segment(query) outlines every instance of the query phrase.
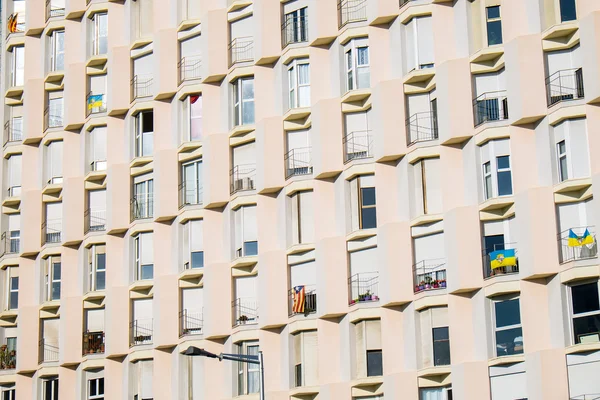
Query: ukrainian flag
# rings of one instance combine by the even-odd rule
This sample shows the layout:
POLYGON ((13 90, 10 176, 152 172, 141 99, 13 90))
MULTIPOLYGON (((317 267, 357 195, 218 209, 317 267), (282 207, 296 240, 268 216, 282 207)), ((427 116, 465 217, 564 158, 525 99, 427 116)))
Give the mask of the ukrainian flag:
POLYGON ((578 236, 574 233, 572 229, 569 230, 568 245, 570 247, 577 247, 581 246, 585 244, 592 244, 594 243, 594 239, 587 228, 582 236, 578 236))
POLYGON ((102 101, 103 95, 90 95, 88 99, 88 110, 90 110, 94 108, 98 108, 102 107, 102 101))
POLYGON ((513 266, 517 265, 515 251, 514 249, 506 249, 504 250, 500 250, 494 251, 489 254, 491 267, 492 270, 502 267, 513 266))

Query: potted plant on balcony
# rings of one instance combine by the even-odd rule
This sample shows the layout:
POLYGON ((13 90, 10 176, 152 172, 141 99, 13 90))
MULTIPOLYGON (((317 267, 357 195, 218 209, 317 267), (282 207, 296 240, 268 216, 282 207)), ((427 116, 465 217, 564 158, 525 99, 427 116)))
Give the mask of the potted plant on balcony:
POLYGON ((7 369, 8 367, 9 356, 7 350, 7 345, 4 345, 0 346, 0 369, 7 369))
POLYGON ((432 280, 431 276, 427 276, 426 278, 425 276, 425 289, 430 289, 432 285, 430 284, 432 284, 432 280))
POLYGON ((421 291, 425 289, 425 281, 421 280, 418 286, 418 291, 421 291))
POLYGON ((371 290, 367 290, 364 295, 364 300, 367 301, 371 301, 372 299, 372 295, 370 291, 371 290))
POLYGON ((440 284, 438 280, 434 280, 432 283, 433 288, 436 289, 440 287, 440 284))
POLYGON ((446 281, 444 278, 443 280, 439 280, 439 284, 441 288, 446 288, 446 281))
POLYGON ((238 319, 238 321, 240 324, 244 324, 249 320, 248 316, 244 315, 241 315, 238 319))

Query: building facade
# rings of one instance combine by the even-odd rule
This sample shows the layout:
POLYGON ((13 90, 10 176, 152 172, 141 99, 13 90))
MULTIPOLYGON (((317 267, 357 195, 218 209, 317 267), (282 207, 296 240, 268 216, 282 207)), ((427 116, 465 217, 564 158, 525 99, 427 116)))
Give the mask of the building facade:
POLYGON ((2 0, 2 58, 3 135, 0 282, 0 400, 129 399, 258 399, 260 371, 257 366, 184 355, 191 345, 214 352, 264 356, 267 400, 431 400, 600 399, 600 265, 596 235, 600 217, 600 41, 600 1, 589 0, 2 0))

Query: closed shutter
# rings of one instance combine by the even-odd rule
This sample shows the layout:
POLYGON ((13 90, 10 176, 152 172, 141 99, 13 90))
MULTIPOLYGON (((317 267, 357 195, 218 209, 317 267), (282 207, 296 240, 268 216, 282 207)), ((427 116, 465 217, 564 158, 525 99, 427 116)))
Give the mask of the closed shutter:
POLYGON ((203 307, 203 288, 190 288, 188 289, 182 289, 182 310, 186 310, 190 313, 197 313, 202 311, 203 307))
POLYGON ((20 214, 11 214, 9 215, 8 216, 8 227, 10 232, 15 231, 20 231, 20 214))
POLYGON ((104 332, 105 326, 105 309, 91 309, 86 311, 87 331, 92 332, 104 332))
POLYGON ((418 67, 427 64, 434 64, 434 44, 432 24, 432 16, 417 17, 417 30, 418 62, 418 67))
POLYGON ((241 299, 256 299, 256 279, 255 275, 250 277, 240 277, 235 279, 236 298, 241 299))
MULTIPOLYGON (((558 211, 560 230, 563 234, 563 236, 567 234, 565 231, 572 228, 583 227, 587 225, 586 210, 585 203, 580 202, 578 203, 573 203, 561 204, 557 205, 558 211)), ((582 233, 576 232, 580 234, 582 233)))
POLYGON ((365 321, 366 325, 366 350, 378 350, 382 349, 381 336, 381 320, 369 320, 365 321))
POLYGON ((567 362, 568 378, 570 397, 580 399, 586 394, 595 394, 600 393, 600 381, 598 378, 600 375, 600 351, 567 355, 567 362))
POLYGON ((91 211, 106 211, 106 190, 96 190, 89 192, 89 207, 91 211))
POLYGON ((442 188, 441 163, 440 158, 432 158, 424 160, 425 164, 425 176, 426 194, 427 210, 428 214, 442 213, 442 188))
POLYGON ((316 285, 316 263, 314 259, 310 261, 290 266, 290 275, 291 287, 302 285, 307 286, 312 286, 316 285))
POLYGON ((256 149, 255 142, 254 142, 239 146, 233 148, 233 166, 238 166, 250 164, 256 164, 256 149))
POLYGON ((302 243, 314 243, 314 223, 313 200, 313 191, 304 191, 300 193, 300 220, 301 228, 300 230, 302 238, 302 243))
POLYGON ((358 192, 358 178, 353 178, 349 183, 350 189, 349 200, 351 220, 351 232, 355 231, 359 229, 359 215, 358 192))
POLYGON ((434 233, 436 234, 427 235, 414 238, 414 246, 413 244, 415 259, 417 263, 421 261, 441 259, 445 257, 444 242, 444 238, 443 233, 434 233))
POLYGON ((105 75, 92 75, 94 76, 90 76, 90 90, 91 94, 106 94, 107 80, 107 76, 105 75))
POLYGON ((292 244, 300 244, 300 229, 301 223, 299 214, 300 204, 300 191, 291 196, 290 200, 291 218, 291 236, 292 244))
POLYGON ((153 260, 154 256, 153 252, 154 248, 153 243, 153 233, 144 233, 140 235, 140 240, 141 252, 140 250, 141 258, 141 265, 153 265, 153 260))
POLYGON ((181 55, 180 53, 181 58, 201 55, 201 35, 197 35, 190 38, 181 41, 181 55))
POLYGON ((230 36, 231 40, 238 38, 246 37, 248 36, 252 36, 253 34, 252 16, 247 17, 231 23, 230 26, 230 36))
POLYGON ((377 247, 370 248, 352 252, 350 254, 350 266, 351 276, 359 274, 374 272, 378 272, 377 259, 377 247))
POLYGON ((144 360, 143 361, 139 361, 140 381, 141 398, 138 400, 153 399, 153 360, 144 360))
MULTIPOLYGON (((60 202, 55 202, 51 203, 46 203, 46 218, 49 222, 51 220, 54 221, 61 221, 62 219, 62 203, 60 202)), ((53 226, 56 225, 55 223, 53 226)))
POLYGON ((257 242, 257 223, 256 206, 244 206, 243 209, 243 242, 257 242))
POLYGON ((189 268, 191 250, 190 252, 190 229, 191 221, 182 225, 182 251, 183 265, 189 268))
POLYGON ((105 163, 96 166, 96 170, 102 170, 106 169, 107 149, 107 127, 99 127, 91 131, 91 144, 92 148, 90 154, 92 158, 91 162, 92 161, 102 161, 105 163))
POLYGON ((500 90, 500 82, 498 73, 494 72, 494 73, 481 74, 475 75, 475 79, 476 95, 478 97, 485 93, 495 92, 500 90))
POLYGON ((287 131, 287 150, 289 151, 297 149, 302 149, 310 146, 309 129, 305 129, 303 130, 295 130, 287 131))
POLYGON ((153 54, 149 54, 144 56, 133 59, 133 69, 134 75, 145 79, 150 77, 153 73, 153 54))
POLYGON ((356 378, 362 378, 367 376, 366 359, 365 327, 366 320, 355 324, 356 351, 356 378))
POLYGON ((243 212, 243 208, 241 207, 234 211, 234 254, 239 257, 238 251, 242 251, 241 250, 243 243, 242 223, 243 217, 242 218, 243 212))
POLYGON ((303 370, 304 386, 318 386, 318 338, 317 331, 307 331, 303 333, 303 370))
POLYGON ((404 27, 405 35, 405 41, 407 61, 407 73, 417 68, 416 47, 416 18, 412 18, 404 27))
POLYGON ((570 165, 572 169, 572 172, 569 177, 575 179, 587 177, 590 175, 589 154, 589 148, 586 129, 586 119, 574 119, 568 121, 570 156, 570 165))
POLYGON ((191 251, 196 252, 203 251, 203 220, 190 220, 191 236, 191 251))
POLYGON ((152 299, 142 299, 138 300, 133 300, 133 320, 147 320, 152 318, 153 314, 153 308, 152 299))
POLYGON ((54 318, 52 319, 43 319, 43 335, 45 344, 58 347, 59 332, 59 328, 60 318, 54 318))
MULTIPOLYGON (((8 167, 10 176, 9 177, 9 183, 10 187, 16 187, 21 186, 22 164, 22 155, 12 155, 8 160, 8 167)), ((21 193, 15 193, 13 195, 17 196, 21 193)))
POLYGON ((302 368, 303 370, 302 361, 302 332, 297 334, 293 335, 293 344, 294 348, 293 359, 294 383, 293 381, 295 387, 304 385, 300 379, 302 376, 302 368), (298 367, 299 363, 302 366, 298 367), (297 369, 300 368, 300 371, 297 369))

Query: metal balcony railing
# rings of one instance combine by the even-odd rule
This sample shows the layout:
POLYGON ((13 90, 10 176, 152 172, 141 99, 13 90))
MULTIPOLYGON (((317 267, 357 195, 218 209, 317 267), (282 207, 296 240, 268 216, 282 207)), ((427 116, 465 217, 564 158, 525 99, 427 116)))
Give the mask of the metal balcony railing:
POLYGON ((281 28, 282 34, 282 47, 285 48, 288 44, 299 43, 308 41, 308 19, 307 15, 294 15, 290 18, 286 18, 285 22, 283 23, 281 28))
POLYGON ((584 84, 582 68, 576 68, 558 71, 546 78, 547 100, 548 108, 559 102, 580 99, 584 98, 584 84))
POLYGON ((201 205, 203 202, 203 189, 200 180, 196 180, 192 181, 185 181, 180 184, 178 188, 179 194, 179 208, 182 208, 188 205, 201 205))
POLYGON ((101 354, 105 352, 105 332, 84 332, 82 342, 82 353, 84 356, 90 354, 101 354))
POLYGON ((600 400, 600 393, 595 393, 597 394, 584 394, 573 397, 570 397, 569 400, 600 400))
POLYGON ((304 285, 304 311, 300 311, 296 312, 294 309, 295 289, 293 288, 288 291, 288 315, 291 316, 302 314, 306 316, 313 313, 316 313, 317 309, 317 302, 316 285, 304 285))
POLYGON ((19 254, 20 250, 20 231, 11 231, 7 232, 3 232, 1 235, 1 251, 2 251, 1 255, 10 254, 19 254), (15 232, 18 234, 16 236, 15 232))
POLYGON ((414 292, 417 293, 428 290, 446 288, 446 259, 431 259, 421 261, 413 265, 413 276, 414 292))
POLYGON ((153 195, 151 192, 150 194, 136 195, 131 199, 131 221, 142 219, 147 219, 153 217, 153 195))
POLYGON ((349 301, 349 305, 351 305, 362 302, 375 301, 379 301, 378 292, 378 288, 379 272, 365 272, 363 273, 358 273, 352 276, 348 279, 349 293, 350 296, 349 301))
POLYGON ((311 152, 311 147, 305 147, 301 148, 293 149, 287 152, 284 157, 285 169, 285 178, 287 179, 293 176, 307 175, 312 174, 313 170, 311 152))
POLYGON ((65 15, 65 11, 64 2, 60 5, 52 5, 53 1, 51 0, 46 0, 46 22, 51 18, 56 17, 60 17, 65 15))
POLYGON ((253 324, 258 324, 258 307, 257 302, 255 298, 238 298, 232 302, 232 306, 233 328, 240 325, 253 324))
POLYGON ((7 189, 7 196, 8 198, 20 196, 21 195, 22 187, 20 186, 12 186, 7 189))
POLYGON ((7 344, 3 344, 0 348, 0 370, 7 370, 16 368, 16 356, 17 358, 16 345, 13 349, 7 344))
POLYGON ((202 334, 203 322, 203 311, 192 311, 185 309, 179 313, 180 329, 180 337, 191 335, 195 335, 202 334))
POLYGON ((130 322, 130 347, 147 344, 151 344, 153 336, 153 319, 141 319, 130 322))
POLYGON ((236 165, 230 172, 230 193, 233 194, 242 191, 255 190, 256 164, 245 164, 243 165, 236 165))
POLYGON ((48 343, 47 339, 41 339, 39 342, 39 363, 50 362, 54 362, 58 361, 59 357, 59 347, 55 344, 59 340, 55 340, 49 341, 53 344, 48 343))
MULTIPOLYGON (((516 247, 516 243, 503 243, 505 244, 496 245, 492 248, 488 248, 483 250, 482 260, 483 264, 483 273, 484 279, 497 276, 509 274, 514 274, 519 272, 518 257, 518 252, 516 247), (500 265, 493 268, 492 264, 494 252, 504 250, 510 250, 514 253, 516 265, 500 265)), ((506 258, 507 254, 500 253, 502 258, 503 259, 494 258, 500 264, 504 263, 501 260, 506 258)))
POLYGON ((202 58, 199 54, 195 56, 190 56, 184 57, 180 60, 178 64, 179 78, 179 84, 187 80, 200 79, 201 75, 202 58))
POLYGON ((559 259, 560 263, 564 263, 578 260, 594 258, 598 257, 598 244, 596 238, 595 226, 585 226, 583 227, 574 227, 566 230, 558 234, 559 259), (574 236, 570 242, 569 238, 572 232, 574 236), (589 234, 589 238, 586 238, 586 230, 589 234))
MULTIPOLYGON (((22 123, 15 124, 15 120, 14 117, 12 121, 7 121, 4 126, 4 131, 3 146, 10 142, 17 142, 22 140, 22 123)), ((20 118, 19 121, 23 121, 20 118)))
POLYGON ((343 27, 346 23, 352 22, 365 21, 367 18, 367 0, 339 0, 338 3, 339 28, 343 27))
POLYGON ((62 219, 50 219, 43 222, 42 227, 42 245, 49 243, 60 243, 61 241, 62 223, 62 219))
POLYGON ((473 100, 474 120, 475 127, 487 122, 503 120, 507 120, 509 116, 508 113, 508 102, 506 92, 505 90, 502 91, 488 92, 482 94, 473 100))
POLYGON ((438 124, 436 112, 420 112, 414 114, 407 119, 406 120, 407 142, 407 146, 410 146, 416 143, 429 141, 438 139, 438 124))
POLYGON ((370 131, 366 130, 367 131, 354 131, 344 136, 343 140, 344 156, 344 162, 346 163, 355 160, 369 158, 373 156, 373 138, 370 131))
POLYGON ((106 104, 106 94, 93 94, 89 92, 86 98, 86 116, 93 114, 103 113, 107 111, 106 104))
POLYGON ((44 131, 51 128, 57 128, 63 126, 63 112, 56 110, 50 110, 50 107, 46 107, 44 111, 44 131))
POLYGON ((87 209, 84 213, 84 234, 91 232, 95 232, 104 231, 106 228, 106 210, 97 210, 87 209))
POLYGON ((412 1, 415 1, 413 0, 399 0, 399 7, 401 8, 407 4, 412 1))
POLYGON ((107 161, 105 160, 95 160, 90 163, 90 172, 106 171, 107 165, 107 161))
POLYGON ((148 75, 142 76, 136 74, 130 82, 131 88, 131 97, 132 101, 140 98, 151 97, 153 94, 153 77, 148 75))
POLYGON ((253 37, 240 37, 232 40, 228 46, 229 58, 229 64, 230 68, 233 64, 244 62, 249 62, 254 60, 254 56, 253 49, 254 41, 253 37))

